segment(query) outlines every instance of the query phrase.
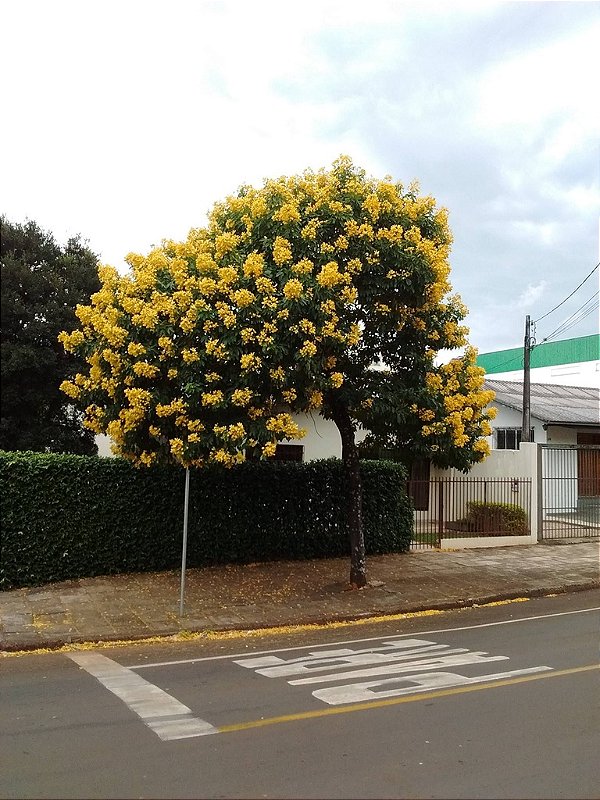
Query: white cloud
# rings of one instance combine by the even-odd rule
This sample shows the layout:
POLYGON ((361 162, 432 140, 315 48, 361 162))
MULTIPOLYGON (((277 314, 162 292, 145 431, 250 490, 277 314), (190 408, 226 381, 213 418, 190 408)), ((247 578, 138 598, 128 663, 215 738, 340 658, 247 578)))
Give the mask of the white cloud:
POLYGON ((570 114, 569 131, 572 145, 592 130, 597 130, 600 119, 596 100, 600 70, 600 22, 562 39, 520 54, 508 61, 495 65, 480 77, 480 103, 476 118, 481 125, 488 129, 502 128, 497 135, 506 135, 505 127, 511 128, 514 135, 534 137, 558 114, 570 114))
POLYGON ((536 285, 529 284, 525 290, 521 294, 517 302, 518 307, 523 308, 528 308, 533 306, 544 294, 547 284, 546 280, 543 280, 536 285))

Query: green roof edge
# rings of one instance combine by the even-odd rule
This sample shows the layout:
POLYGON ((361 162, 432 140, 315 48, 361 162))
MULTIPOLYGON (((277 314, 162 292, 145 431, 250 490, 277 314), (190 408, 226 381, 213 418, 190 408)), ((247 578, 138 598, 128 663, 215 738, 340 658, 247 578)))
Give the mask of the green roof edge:
MULTIPOLYGON (((600 334, 592 334, 587 336, 536 345, 531 352, 531 368, 543 367, 600 360, 600 334)), ((483 367, 488 374, 522 370, 523 366, 523 348, 513 348, 505 350, 480 354, 477 358, 477 365, 483 367)))

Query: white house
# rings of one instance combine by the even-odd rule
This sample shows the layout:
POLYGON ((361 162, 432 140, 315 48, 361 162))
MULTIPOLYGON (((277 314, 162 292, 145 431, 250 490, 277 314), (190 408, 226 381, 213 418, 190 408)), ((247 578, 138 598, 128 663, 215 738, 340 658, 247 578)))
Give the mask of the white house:
MULTIPOLYGON (((307 461, 333 457, 341 458, 341 440, 339 432, 333 421, 325 419, 316 412, 312 414, 301 414, 295 415, 294 420, 306 431, 306 435, 303 439, 287 441, 278 446, 278 457, 286 460, 307 461)), ((95 437, 99 456, 112 456, 109 437, 105 435, 100 435, 95 437)), ((357 441, 363 441, 368 431, 359 430, 356 437, 357 441)))
MULTIPOLYGON (((600 444, 600 390, 593 387, 567 386, 537 383, 532 383, 530 389, 530 401, 532 441, 543 444, 600 444)), ((485 387, 495 391, 496 397, 492 404, 497 410, 497 415, 493 423, 493 433, 489 440, 492 449, 518 449, 521 439, 523 382, 485 379, 485 387)))

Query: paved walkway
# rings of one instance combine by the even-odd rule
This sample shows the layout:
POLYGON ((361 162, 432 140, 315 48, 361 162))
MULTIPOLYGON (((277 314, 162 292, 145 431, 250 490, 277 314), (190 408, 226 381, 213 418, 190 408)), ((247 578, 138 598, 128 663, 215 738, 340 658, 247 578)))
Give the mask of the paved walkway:
POLYGON ((600 586, 600 545, 597 541, 561 545, 534 545, 444 552, 429 551, 371 557, 367 560, 369 585, 363 590, 348 590, 348 559, 330 559, 191 569, 187 571, 184 616, 179 618, 179 571, 89 578, 0 593, 0 649, 5 651, 59 646, 69 642, 126 640, 175 634, 181 631, 211 631, 258 628, 355 619, 368 616, 458 607, 514 597, 539 595, 600 586))

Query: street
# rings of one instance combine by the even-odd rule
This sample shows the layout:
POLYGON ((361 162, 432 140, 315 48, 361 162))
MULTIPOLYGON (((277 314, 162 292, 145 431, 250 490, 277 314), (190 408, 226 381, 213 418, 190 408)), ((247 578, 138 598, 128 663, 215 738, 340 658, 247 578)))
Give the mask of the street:
POLYGON ((600 749, 599 666, 600 592, 596 590, 385 621, 298 632, 83 649, 67 652, 23 655, 0 658, 2 760, 0 794, 3 798, 255 797, 278 798, 594 798, 600 795, 600 780, 597 766, 600 749))

